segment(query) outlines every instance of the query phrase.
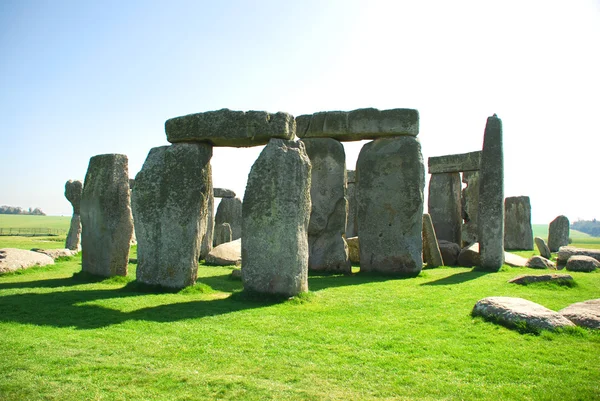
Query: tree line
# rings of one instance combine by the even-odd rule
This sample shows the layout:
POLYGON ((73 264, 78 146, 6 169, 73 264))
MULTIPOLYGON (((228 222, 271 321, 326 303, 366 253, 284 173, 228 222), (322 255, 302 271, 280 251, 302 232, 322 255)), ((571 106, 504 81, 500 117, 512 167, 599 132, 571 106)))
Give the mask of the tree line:
POLYGON ((571 228, 588 234, 595 237, 600 237, 600 222, 595 219, 591 220, 580 220, 575 222, 571 224, 571 228))
POLYGON ((33 208, 35 209, 30 208, 27 210, 25 210, 19 207, 17 207, 2 205, 4 206, 0 206, 0 214, 24 215, 47 215, 39 208, 33 208))

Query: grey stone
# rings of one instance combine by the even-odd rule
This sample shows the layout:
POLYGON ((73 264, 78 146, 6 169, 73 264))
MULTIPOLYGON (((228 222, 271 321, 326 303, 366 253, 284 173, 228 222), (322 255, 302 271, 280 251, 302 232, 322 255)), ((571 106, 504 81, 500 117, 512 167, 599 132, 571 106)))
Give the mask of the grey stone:
POLYGON ((280 112, 273 114, 263 111, 234 111, 227 109, 215 110, 172 118, 166 121, 165 126, 168 141, 172 143, 181 142, 210 142, 213 146, 246 147, 265 145, 271 138, 293 139, 295 134, 295 124, 294 117, 287 113, 280 112))
POLYGON ((528 259, 526 263, 526 267, 540 269, 556 269, 556 267, 555 263, 541 256, 535 255, 528 259))
POLYGON ((77 179, 76 181, 70 180, 65 183, 65 196, 71 204, 73 208, 73 214, 71 220, 70 225, 65 244, 65 248, 78 251, 81 250, 81 226, 80 211, 81 197, 83 189, 83 183, 77 179))
POLYGON ((358 235, 357 222, 357 187, 354 170, 347 170, 347 180, 346 195, 348 207, 347 217, 346 224, 346 229, 345 233, 347 239, 358 235))
POLYGON ((346 238, 347 246, 348 244, 349 259, 351 263, 358 264, 360 263, 360 249, 359 238, 357 237, 346 238))
POLYGON ((428 160, 428 170, 429 174, 446 173, 473 171, 477 171, 480 169, 481 151, 476 151, 474 152, 459 154, 447 155, 435 157, 430 157, 428 160))
POLYGON ((589 256, 599 261, 600 261, 600 249, 594 249, 578 248, 570 246, 564 246, 559 249, 557 257, 557 264, 559 268, 564 267, 570 258, 575 255, 580 255, 589 256))
POLYGON ((534 250, 533 237, 533 233, 531 221, 531 209, 530 198, 527 196, 520 196, 516 197, 508 197, 505 199, 504 242, 504 248, 507 250, 534 250))
POLYGON ((135 179, 131 179, 130 177, 129 182, 129 186, 130 190, 133 190, 135 186, 135 179))
POLYGON ((527 265, 528 259, 515 254, 509 252, 505 252, 504 255, 504 264, 508 265, 512 267, 526 267, 527 265))
POLYGON ((236 197, 236 193, 233 190, 221 188, 214 188, 214 197, 217 198, 232 198, 236 197))
POLYGON ((439 247, 438 242, 434 228, 429 214, 423 214, 423 252, 424 262, 428 265, 426 266, 432 268, 437 267, 445 265, 444 264, 441 252, 439 247))
POLYGON ((51 264, 55 264, 53 258, 45 254, 32 251, 13 248, 2 248, 0 251, 0 274, 12 272, 20 269, 24 269, 37 266, 43 266, 51 264))
POLYGON ((61 257, 70 257, 75 255, 79 252, 75 250, 65 249, 46 249, 34 248, 30 251, 41 253, 51 257, 54 260, 61 257))
POLYGON ((600 298, 572 304, 563 309, 562 309, 557 312, 578 326, 594 329, 600 329, 600 298))
POLYGON ((207 265, 218 265, 222 266, 233 265, 240 266, 242 261, 241 254, 241 239, 224 243, 223 243, 215 247, 211 251, 207 256, 205 261, 207 265))
POLYGON ((565 216, 562 215, 555 218, 549 225, 548 246, 551 252, 557 252, 561 246, 567 246, 569 242, 570 226, 569 219, 565 216))
POLYGON ((462 267, 468 267, 479 266, 480 264, 479 243, 474 243, 467 247, 461 249, 460 253, 458 257, 458 265, 462 267))
POLYGON ((550 250, 543 239, 539 237, 535 237, 534 240, 536 246, 541 256, 547 259, 551 259, 551 254, 550 250))
POLYGON ((498 297, 490 297, 479 300, 474 307, 472 314, 475 316, 481 316, 493 319, 509 326, 515 326, 522 323, 526 323, 528 327, 540 330, 548 330, 552 331, 562 327, 575 326, 572 322, 560 314, 533 302, 521 298, 505 297, 500 296, 498 297))
POLYGON ((308 228, 311 206, 310 196, 311 178, 311 165, 302 142, 295 142, 272 138, 253 165, 249 174, 243 204, 242 247, 242 272, 244 288, 251 291, 291 296, 308 291, 308 228))
POLYGON ((343 146, 338 140, 327 138, 313 138, 303 140, 307 154, 311 162, 311 212, 308 230, 309 256, 309 262, 308 267, 310 271, 325 271, 343 273, 351 273, 351 264, 348 258, 348 248, 344 236, 346 228, 347 206, 345 183, 346 176, 345 155, 343 146))
POLYGON ((94 155, 90 160, 83 188, 81 202, 82 246, 82 270, 95 275, 107 277, 117 275, 126 276, 129 257, 130 244, 133 233, 133 224, 130 197, 128 165, 127 155, 115 154, 94 155))
POLYGON ((380 110, 373 108, 365 108, 347 112, 343 111, 335 111, 321 112, 310 115, 303 115, 296 118, 298 138, 308 138, 325 137, 332 138, 342 141, 353 141, 403 135, 417 136, 419 132, 419 112, 414 109, 398 109, 380 110))
POLYGON ((395 138, 381 138, 364 145, 360 152, 357 163, 358 197, 358 227, 360 242, 360 261, 361 271, 391 274, 416 275, 421 271, 423 265, 422 256, 422 222, 424 191, 424 166, 420 143, 417 138, 410 136, 402 136, 395 138))
POLYGON ((232 236, 232 232, 231 227, 229 223, 223 223, 215 227, 215 232, 214 241, 215 247, 225 243, 233 241, 232 236))
POLYGON ((488 118, 485 130, 481 159, 479 208, 478 221, 478 235, 480 247, 480 266, 484 269, 492 271, 498 271, 503 264, 504 252, 504 177, 502 121, 494 115, 488 118))
POLYGON ((217 209, 215 220, 215 226, 219 227, 224 223, 228 223, 230 226, 232 234, 231 240, 236 240, 242 237, 242 209, 243 211, 242 202, 239 198, 222 198, 217 209))
POLYGON ((212 146, 206 144, 182 143, 151 149, 140 172, 136 175, 136 184, 132 201, 138 245, 137 252, 138 257, 137 280, 142 283, 176 289, 195 284, 202 243, 206 230, 209 199, 212 190, 210 170, 210 160, 212 156, 212 146))
POLYGON ((461 210, 461 179, 459 173, 444 173, 431 175, 429 184, 428 209, 438 239, 457 243, 461 243, 462 215, 461 210))
POLYGON ((462 173, 462 182, 466 184, 466 187, 462 189, 462 195, 461 199, 462 209, 462 217, 463 221, 462 230, 462 245, 465 246, 478 242, 478 225, 479 193, 479 179, 480 175, 479 171, 470 171, 462 173))
POLYGON ((201 234, 201 247, 199 259, 201 260, 206 258, 213 248, 214 233, 215 225, 215 214, 214 216, 215 201, 212 184, 212 167, 210 161, 207 167, 210 178, 206 189, 207 197, 207 210, 201 223, 200 236, 201 234))
POLYGON ((566 270, 570 271, 581 272, 591 272, 595 270, 600 267, 600 262, 594 258, 590 256, 582 255, 572 255, 568 260, 566 264, 566 270))
POLYGON ((540 275, 521 275, 512 279, 507 282, 521 285, 525 285, 533 283, 544 282, 557 282, 559 283, 572 282, 573 280, 572 276, 565 274, 544 274, 540 275))
POLYGON ((442 257, 444 266, 458 266, 459 255, 461 251, 460 245, 452 242, 442 240, 438 240, 438 244, 442 257))
POLYGON ((233 269, 231 273, 230 278, 233 280, 241 281, 242 279, 242 274, 241 269, 233 269))

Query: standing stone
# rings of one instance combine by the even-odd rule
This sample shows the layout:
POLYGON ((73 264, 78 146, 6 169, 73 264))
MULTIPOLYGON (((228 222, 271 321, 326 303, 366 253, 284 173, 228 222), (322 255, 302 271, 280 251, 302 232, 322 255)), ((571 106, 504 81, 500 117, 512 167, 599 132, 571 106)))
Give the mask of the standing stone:
POLYGON ((347 170, 347 181, 346 196, 348 203, 348 209, 346 227, 346 233, 345 231, 346 238, 354 237, 358 235, 357 224, 356 185, 356 181, 355 177, 356 175, 354 170, 347 170))
POLYGON ((496 115, 488 117, 485 130, 481 160, 479 202, 479 213, 478 217, 480 253, 480 267, 487 270, 496 271, 502 266, 504 259, 504 189, 502 121, 496 115))
POLYGON ((151 149, 141 170, 136 177, 136 184, 132 201, 138 245, 137 280, 142 283, 177 289, 194 284, 197 277, 198 261, 200 257, 202 239, 205 234, 208 210, 209 196, 212 192, 210 168, 210 160, 212 156, 212 148, 209 144, 189 143, 182 143, 151 149))
POLYGON ((242 201, 238 198, 223 198, 217 208, 215 219, 215 226, 218 227, 227 222, 230 226, 232 234, 232 240, 236 240, 242 237, 242 201))
POLYGON ((65 247, 67 249, 79 251, 81 248, 81 229, 80 208, 83 185, 82 181, 76 180, 77 181, 70 180, 65 183, 65 196, 73 206, 73 213, 69 229, 66 240, 65 247))
POLYGON ((461 181, 460 174, 456 172, 454 173, 442 173, 432 174, 430 178, 428 201, 428 209, 438 239, 456 243, 461 243, 461 230, 462 224, 461 201, 461 181))
POLYGON ((218 226, 215 227, 215 247, 216 247, 224 243, 231 242, 232 240, 232 232, 231 227, 229 223, 223 223, 218 226))
POLYGON ((539 237, 535 237, 534 240, 536 246, 541 256, 547 259, 551 259, 551 253, 546 243, 543 239, 539 237))
POLYGON ((307 154, 311 162, 311 212, 308 230, 309 254, 309 270, 316 271, 325 271, 345 273, 351 273, 351 264, 348 257, 348 247, 343 236, 346 229, 347 201, 345 195, 345 182, 346 178, 345 155, 343 146, 338 140, 327 138, 312 138, 303 140, 307 154))
POLYGON ((508 197, 505 199, 504 248, 507 250, 533 250, 533 233, 531 221, 531 211, 530 198, 527 196, 520 196, 518 197, 508 197))
POLYGON ((569 220, 566 216, 562 215, 554 219, 549 225, 548 246, 551 252, 557 252, 561 246, 566 246, 568 245, 570 230, 570 224, 569 220))
POLYGON ((117 275, 126 276, 129 257, 130 242, 133 234, 133 223, 130 202, 130 194, 128 172, 128 160, 126 155, 116 154, 105 154, 91 157, 84 183, 81 200, 82 250, 82 270, 95 275, 107 277, 117 275))
POLYGON ((207 212, 204 220, 203 221, 203 227, 201 230, 201 249, 199 259, 201 260, 206 258, 213 248, 214 232, 215 223, 214 208, 215 203, 213 187, 212 186, 212 167, 209 161, 208 168, 208 174, 210 175, 209 186, 207 189, 207 212))
POLYGON ((480 175, 479 171, 466 171, 462 173, 462 182, 466 184, 466 187, 462 189, 462 195, 461 199, 463 224, 462 227, 462 247, 467 246, 472 244, 478 242, 478 224, 479 192, 479 179, 480 175))
POLYGON ((288 296, 292 296, 308 291, 308 229, 311 206, 310 194, 311 180, 311 165, 303 143, 279 139, 271 139, 250 170, 243 202, 242 249, 242 280, 246 290, 288 296))
POLYGON ((430 214, 423 214, 423 252, 424 260, 427 264, 427 267, 436 267, 443 266, 444 264, 434 228, 432 222, 430 214))
POLYGON ((400 136, 393 138, 381 138, 366 144, 362 148, 357 161, 358 201, 358 226, 360 242, 360 261, 361 271, 370 271, 393 274, 417 275, 423 267, 422 252, 422 222, 424 191, 424 166, 420 142, 413 136, 400 136))

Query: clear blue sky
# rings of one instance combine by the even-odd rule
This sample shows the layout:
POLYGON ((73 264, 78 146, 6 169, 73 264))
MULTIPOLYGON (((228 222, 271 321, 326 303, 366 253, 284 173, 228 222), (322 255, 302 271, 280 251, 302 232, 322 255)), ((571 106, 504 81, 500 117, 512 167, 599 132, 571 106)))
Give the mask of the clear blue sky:
MULTIPOLYGON (((217 109, 284 111, 297 115, 321 111, 376 107, 381 109, 402 107, 417 108, 421 112, 421 140, 425 157, 480 150, 486 118, 496 112, 503 120, 505 141, 505 195, 530 195, 534 223, 546 223, 561 213, 572 219, 600 217, 600 190, 598 186, 600 127, 600 2, 591 0, 553 1, 252 1, 1 1, 0 6, 0 167, 0 205, 42 208, 46 213, 70 215, 71 209, 63 194, 65 180, 84 178, 90 156, 105 153, 128 154, 132 179, 139 170, 150 148, 167 144, 163 122, 170 117, 217 109)), ((248 171, 261 148, 241 149, 215 148, 213 164, 215 186, 227 187, 243 194, 248 171)), ((361 143, 346 144, 348 169, 354 167, 361 143)))

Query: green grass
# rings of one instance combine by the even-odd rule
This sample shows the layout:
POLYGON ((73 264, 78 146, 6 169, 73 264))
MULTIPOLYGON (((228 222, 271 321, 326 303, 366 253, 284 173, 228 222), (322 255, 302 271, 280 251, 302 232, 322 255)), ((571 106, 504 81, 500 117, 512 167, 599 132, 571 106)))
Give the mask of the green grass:
POLYGON ((600 297, 600 273, 572 273, 577 284, 573 287, 507 284, 507 280, 525 272, 535 274, 544 272, 504 267, 500 273, 487 274, 464 268, 442 268, 425 270, 417 278, 399 279, 362 274, 348 276, 314 275, 309 278, 311 293, 286 301, 264 300, 243 294, 241 282, 229 279, 230 268, 200 266, 197 285, 176 293, 141 292, 134 280, 136 265, 130 264, 128 278, 99 279, 80 274, 80 257, 51 266, 0 277, 0 400, 72 400, 91 399, 114 400, 259 400, 416 399, 420 400, 467 399, 591 400, 600 398, 600 333, 578 329, 557 333, 523 334, 469 315, 477 299, 498 295, 522 297, 556 310, 572 303, 600 297))
POLYGON ((71 216, 44 216, 22 215, 14 215, 0 214, 0 228, 40 228, 61 229, 68 230, 70 225, 71 216))

